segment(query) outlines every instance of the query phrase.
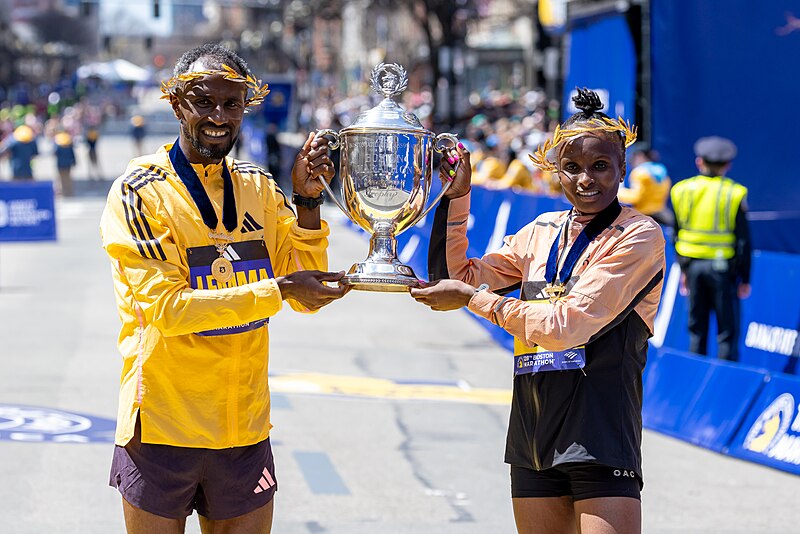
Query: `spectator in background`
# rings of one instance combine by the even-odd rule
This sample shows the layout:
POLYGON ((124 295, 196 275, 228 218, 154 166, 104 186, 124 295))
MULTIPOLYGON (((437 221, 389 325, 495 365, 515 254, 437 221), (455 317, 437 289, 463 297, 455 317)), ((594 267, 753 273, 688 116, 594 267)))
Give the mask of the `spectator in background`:
POLYGON ((59 185, 58 189, 63 197, 71 197, 74 193, 71 173, 72 169, 75 165, 76 161, 72 137, 69 133, 62 131, 55 134, 54 138, 56 162, 59 178, 59 185))
POLYGON ((672 203, 675 214, 675 247, 681 269, 681 292, 689 297, 689 316, 690 352, 706 355, 710 311, 714 310, 717 321, 717 352, 719 359, 738 361, 739 299, 749 297, 751 291, 750 282, 751 244, 746 215, 746 202, 747 188, 725 176, 737 154, 737 146, 728 139, 714 136, 699 139, 694 146, 699 175, 676 183, 671 192, 672 203))
POLYGON ((134 146, 135 156, 139 156, 144 153, 143 146, 143 141, 146 135, 146 129, 144 116, 138 115, 134 115, 131 119, 131 135, 134 142, 134 146))
POLYGON ((282 161, 281 154, 281 147, 278 138, 278 126, 274 123, 269 123, 265 132, 265 144, 267 156, 266 159, 267 171, 271 173, 273 177, 278 177, 282 175, 281 170, 282 161))
POLYGON ((89 160, 88 174, 89 178, 99 180, 101 179, 102 172, 99 165, 97 149, 97 145, 99 138, 99 129, 95 127, 91 127, 86 130, 85 139, 88 149, 88 162, 89 160))
POLYGON ((507 189, 509 188, 517 190, 534 191, 531 173, 520 160, 514 157, 510 162, 503 176, 495 182, 489 182, 497 189, 507 189))
POLYGON ((496 136, 488 136, 484 144, 485 148, 484 153, 485 155, 480 162, 476 166, 476 171, 472 178, 472 184, 479 185, 490 188, 496 188, 494 182, 499 181, 505 175, 506 169, 506 164, 500 156, 496 136))
POLYGON ((666 167, 658 161, 658 152, 644 147, 634 151, 631 156, 633 167, 628 177, 620 188, 618 194, 620 202, 628 204, 641 213, 649 216, 662 225, 671 226, 673 222, 672 212, 667 207, 667 202, 670 193, 671 183, 666 167))
POLYGON ((13 180, 33 180, 32 161, 39 154, 34 130, 29 125, 21 125, 16 128, 11 136, 8 137, 0 146, 0 157, 6 156, 10 159, 12 175, 13 180))

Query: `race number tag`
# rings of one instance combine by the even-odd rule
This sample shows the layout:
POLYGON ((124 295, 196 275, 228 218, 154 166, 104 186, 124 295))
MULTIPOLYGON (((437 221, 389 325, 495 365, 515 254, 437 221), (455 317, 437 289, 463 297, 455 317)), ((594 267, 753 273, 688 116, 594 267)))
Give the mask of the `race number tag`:
MULTIPOLYGON (((190 271, 189 276, 190 286, 194 289, 221 289, 239 286, 269 278, 274 278, 274 273, 267 249, 263 239, 232 243, 225 248, 222 257, 214 245, 197 247, 186 249, 190 271), (222 258, 227 262, 226 269, 230 270, 227 278, 223 281, 214 276, 212 266, 222 258)), ((265 318, 238 326, 217 329, 196 333, 202 336, 211 336, 233 334, 257 329, 267 324, 269 319, 265 318)))
POLYGON ((539 346, 528 347, 519 340, 515 338, 514 375, 551 371, 564 371, 582 369, 585 365, 585 345, 561 351, 548 351, 539 346))

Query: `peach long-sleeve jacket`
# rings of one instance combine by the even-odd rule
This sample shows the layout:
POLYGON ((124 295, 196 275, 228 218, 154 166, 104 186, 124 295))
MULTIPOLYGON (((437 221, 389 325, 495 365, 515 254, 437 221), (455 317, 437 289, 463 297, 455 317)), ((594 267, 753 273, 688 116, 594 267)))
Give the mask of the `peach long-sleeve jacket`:
POLYGON ((430 279, 446 278, 459 279, 477 287, 485 282, 491 289, 475 293, 467 307, 476 314, 496 323, 528 345, 536 344, 547 350, 561 350, 586 345, 586 365, 582 371, 550 371, 516 376, 506 453, 506 462, 538 470, 567 462, 593 462, 635 470, 641 477, 641 373, 646 360, 647 339, 651 336, 660 296, 664 269, 664 237, 660 228, 652 219, 624 206, 612 224, 591 242, 576 264, 563 296, 555 302, 544 301, 545 269, 550 249, 559 232, 564 232, 559 248, 570 247, 593 216, 571 216, 569 211, 543 214, 506 240, 502 248, 479 259, 466 257, 470 195, 441 203, 434 217, 429 258, 430 279), (520 287, 520 298, 505 298, 502 294, 520 287))

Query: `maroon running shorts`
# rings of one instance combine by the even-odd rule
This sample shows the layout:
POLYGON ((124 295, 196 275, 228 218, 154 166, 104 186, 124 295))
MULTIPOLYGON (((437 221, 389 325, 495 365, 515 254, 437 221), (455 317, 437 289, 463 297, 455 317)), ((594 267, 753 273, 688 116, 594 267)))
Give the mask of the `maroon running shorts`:
POLYGON ((269 438, 254 445, 216 450, 141 443, 139 424, 137 420, 135 435, 125 447, 115 446, 109 484, 119 490, 125 500, 135 507, 166 518, 181 519, 191 515, 193 509, 208 519, 222 520, 244 515, 269 503, 277 489, 274 467, 274 461, 269 438))

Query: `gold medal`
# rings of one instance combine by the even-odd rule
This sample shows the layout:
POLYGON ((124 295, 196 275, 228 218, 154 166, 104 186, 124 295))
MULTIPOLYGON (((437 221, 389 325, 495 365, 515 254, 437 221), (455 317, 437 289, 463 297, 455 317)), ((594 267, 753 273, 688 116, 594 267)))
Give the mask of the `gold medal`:
POLYGON ((551 302, 555 302, 562 296, 565 291, 565 286, 562 284, 555 284, 544 287, 543 291, 547 296, 551 302))
POLYGON ((211 273, 213 278, 219 283, 225 283, 232 278, 234 272, 232 263, 226 258, 220 256, 211 263, 211 273))
POLYGON ((211 276, 220 284, 225 283, 232 278, 234 271, 231 261, 223 256, 228 245, 234 238, 229 234, 211 232, 208 236, 215 241, 214 245, 219 255, 220 256, 211 263, 211 276))

